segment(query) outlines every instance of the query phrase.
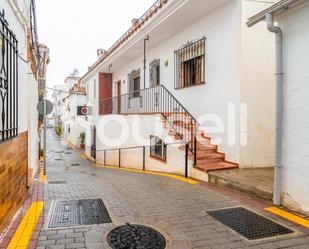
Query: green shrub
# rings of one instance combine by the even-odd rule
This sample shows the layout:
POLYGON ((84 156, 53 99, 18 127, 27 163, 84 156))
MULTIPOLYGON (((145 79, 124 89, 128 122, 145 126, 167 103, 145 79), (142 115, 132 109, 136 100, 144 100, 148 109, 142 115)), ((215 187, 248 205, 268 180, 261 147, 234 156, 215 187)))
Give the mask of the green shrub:
POLYGON ((55 129, 56 134, 59 136, 63 135, 62 134, 62 127, 60 126, 56 126, 55 129))
POLYGON ((80 134, 80 138, 81 144, 84 144, 85 140, 86 133, 85 132, 81 132, 80 134))

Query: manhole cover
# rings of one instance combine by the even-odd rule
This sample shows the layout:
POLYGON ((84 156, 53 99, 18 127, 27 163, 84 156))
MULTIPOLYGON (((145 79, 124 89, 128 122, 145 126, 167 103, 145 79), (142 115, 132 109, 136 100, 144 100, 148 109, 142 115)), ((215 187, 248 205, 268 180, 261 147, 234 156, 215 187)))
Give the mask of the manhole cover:
POLYGON ((206 212, 211 216, 217 220, 245 237, 250 240, 260 239, 275 236, 293 233, 294 232, 270 220, 255 213, 244 208, 238 207, 240 208, 234 208, 212 211, 206 212))
POLYGON ((66 181, 48 181, 48 184, 66 184, 66 181))
POLYGON ((50 228, 59 227, 66 227, 86 225, 105 223, 111 223, 111 219, 108 213, 102 200, 100 199, 82 199, 80 200, 57 201, 53 210, 52 216, 49 225, 50 228))
POLYGON ((118 227, 112 230, 108 235, 107 239, 110 246, 115 249, 124 249, 128 248, 133 249, 137 248, 142 249, 164 249, 166 246, 166 241, 164 237, 157 231, 151 228, 140 225, 136 225, 126 224, 126 225, 118 227))

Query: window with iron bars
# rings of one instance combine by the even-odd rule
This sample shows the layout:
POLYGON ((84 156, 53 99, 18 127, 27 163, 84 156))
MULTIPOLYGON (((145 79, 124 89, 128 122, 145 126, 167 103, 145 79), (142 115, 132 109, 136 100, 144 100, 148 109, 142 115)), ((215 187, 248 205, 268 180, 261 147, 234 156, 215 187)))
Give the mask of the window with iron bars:
POLYGON ((160 59, 157 59, 153 61, 149 64, 149 77, 150 87, 156 86, 160 84, 160 59))
POLYGON ((129 87, 130 98, 135 98, 140 97, 140 69, 136 70, 134 70, 128 75, 129 87))
POLYGON ((175 89, 181 89, 187 87, 203 84, 205 83, 205 49, 206 37, 194 42, 189 42, 176 51, 175 52, 175 89))
POLYGON ((163 161, 166 161, 167 153, 167 147, 165 143, 159 137, 152 135, 150 137, 150 156, 163 161))
POLYGON ((5 18, 4 11, 0 12, 0 142, 6 141, 15 137, 18 135, 18 42, 15 35, 9 28, 9 24, 5 18))

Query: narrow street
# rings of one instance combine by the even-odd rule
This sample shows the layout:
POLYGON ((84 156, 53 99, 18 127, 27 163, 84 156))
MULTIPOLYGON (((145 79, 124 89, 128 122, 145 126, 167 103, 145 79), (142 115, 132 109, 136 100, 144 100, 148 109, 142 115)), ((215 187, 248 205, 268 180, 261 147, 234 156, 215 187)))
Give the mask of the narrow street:
POLYGON ((309 242, 308 230, 270 214, 262 209, 271 205, 271 203, 250 197, 235 191, 224 189, 207 184, 192 184, 162 176, 130 172, 122 170, 98 167, 81 157, 79 153, 61 144, 53 129, 48 129, 48 145, 47 180, 44 191, 45 206, 44 211, 44 224, 40 234, 37 249, 86 248, 92 249, 101 248, 109 248, 106 237, 113 228, 127 223, 145 225, 156 229, 166 238, 167 248, 183 249, 188 248, 221 248, 225 249, 232 248, 284 248, 307 249, 309 242), (295 233, 278 237, 251 242, 208 216, 206 211, 231 207, 242 206, 266 216, 295 231, 295 233), (56 200, 74 200, 77 199, 102 199, 113 223, 94 225, 52 229, 48 227, 52 208, 56 200))

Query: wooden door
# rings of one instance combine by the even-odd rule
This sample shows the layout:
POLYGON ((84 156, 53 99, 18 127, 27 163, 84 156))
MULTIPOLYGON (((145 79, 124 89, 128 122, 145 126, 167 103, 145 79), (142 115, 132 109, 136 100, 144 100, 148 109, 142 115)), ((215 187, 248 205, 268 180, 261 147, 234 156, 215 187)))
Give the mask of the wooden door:
POLYGON ((118 114, 122 113, 121 112, 121 81, 117 81, 116 83, 117 93, 118 98, 117 103, 118 109, 117 107, 118 111, 118 114))
POLYGON ((110 73, 100 73, 99 76, 99 99, 100 115, 110 114, 113 113, 112 88, 112 74, 110 73))

